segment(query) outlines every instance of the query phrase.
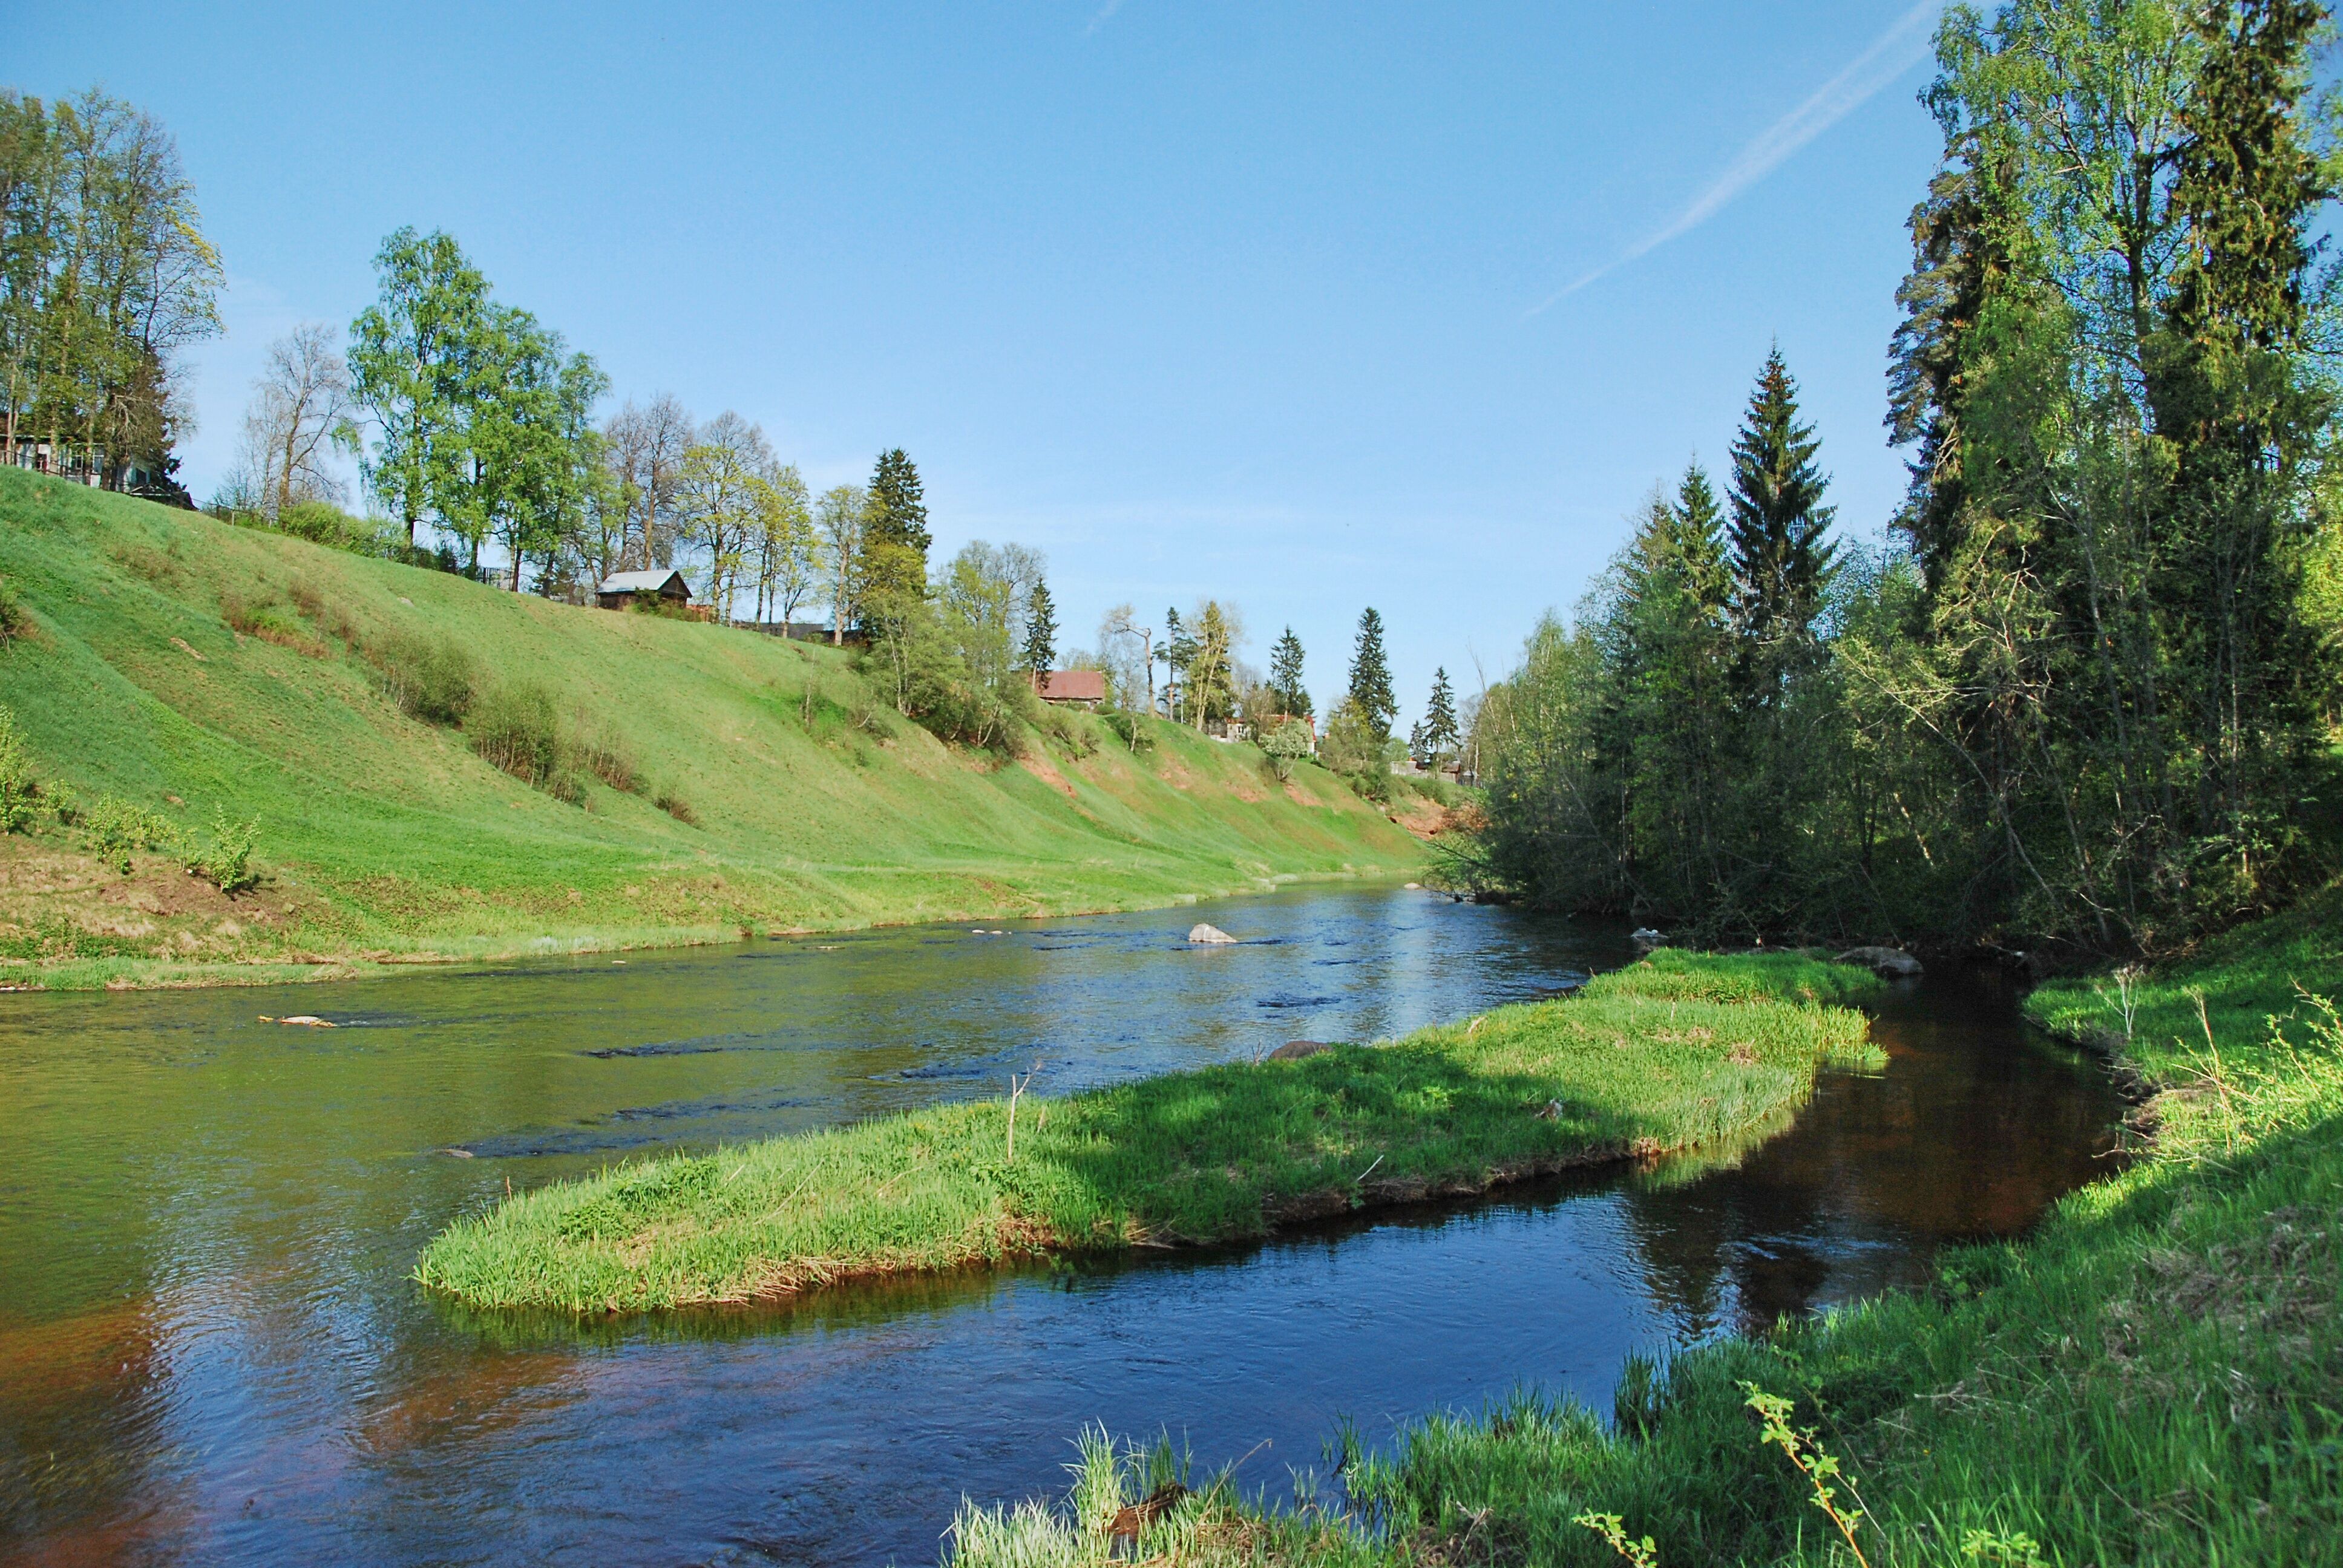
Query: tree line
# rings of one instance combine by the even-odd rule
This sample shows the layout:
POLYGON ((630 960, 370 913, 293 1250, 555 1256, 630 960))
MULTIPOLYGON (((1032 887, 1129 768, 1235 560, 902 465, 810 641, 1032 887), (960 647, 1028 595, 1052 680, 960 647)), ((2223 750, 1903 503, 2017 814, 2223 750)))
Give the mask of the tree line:
POLYGON ((1990 18, 1959 6, 1942 20, 1927 103, 1944 135, 1943 162, 1910 220, 1914 255, 1890 356, 1888 430, 1913 451, 1910 489, 1881 551, 1835 542, 1815 437, 1778 352, 1760 370, 1721 500, 1697 465, 1641 509, 1632 538, 1567 625, 1549 618, 1476 717, 1491 799, 1478 874, 1556 905, 1616 912, 1724 939, 1802 933, 2130 949, 2170 943, 2276 904, 2324 865, 2307 807, 2331 783, 2327 751, 2336 687, 2335 267, 2318 265, 2318 226, 2338 175, 2329 106, 2310 100, 2309 53, 2326 12, 2305 0, 2112 0, 2088 6, 2016 0, 1990 18))
POLYGON ((95 90, 51 104, 0 87, 0 459, 186 504, 174 477, 173 440, 191 427, 179 390, 178 351, 219 331, 216 297, 223 277, 219 256, 207 240, 173 138, 153 117, 95 90))

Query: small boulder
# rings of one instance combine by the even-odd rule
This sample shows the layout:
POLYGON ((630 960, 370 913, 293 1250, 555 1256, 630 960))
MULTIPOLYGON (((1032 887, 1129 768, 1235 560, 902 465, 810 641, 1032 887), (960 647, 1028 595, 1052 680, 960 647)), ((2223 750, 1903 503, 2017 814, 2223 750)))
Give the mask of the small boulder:
POLYGON ((1266 1060, 1275 1061, 1299 1060, 1331 1050, 1332 1047, 1325 1043, 1308 1040, 1296 1040, 1290 1041, 1270 1052, 1266 1060))
POLYGON ((1925 971, 1922 963, 1912 955, 1900 950, 1879 946, 1865 946, 1852 949, 1839 954, 1835 961, 1865 967, 1883 979, 1899 980, 1918 978, 1925 971))
POLYGON ((1220 929, 1208 923, 1199 923, 1193 927, 1188 934, 1187 940, 1191 944, 1208 945, 1222 945, 1234 944, 1237 940, 1220 929))
POLYGON ((1666 944, 1666 939, 1664 933, 1650 928, 1641 928, 1630 933, 1630 939, 1640 950, 1648 951, 1666 944))

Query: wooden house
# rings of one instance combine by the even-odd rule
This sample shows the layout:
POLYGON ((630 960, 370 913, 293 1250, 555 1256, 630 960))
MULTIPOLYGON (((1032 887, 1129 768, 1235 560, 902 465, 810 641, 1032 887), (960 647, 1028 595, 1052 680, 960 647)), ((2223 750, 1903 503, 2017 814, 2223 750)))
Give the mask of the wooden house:
POLYGON ((596 589, 597 603, 601 608, 625 610, 641 595, 653 595, 672 608, 688 608, 691 596, 689 585, 680 570, 655 568, 616 573, 606 579, 596 589))

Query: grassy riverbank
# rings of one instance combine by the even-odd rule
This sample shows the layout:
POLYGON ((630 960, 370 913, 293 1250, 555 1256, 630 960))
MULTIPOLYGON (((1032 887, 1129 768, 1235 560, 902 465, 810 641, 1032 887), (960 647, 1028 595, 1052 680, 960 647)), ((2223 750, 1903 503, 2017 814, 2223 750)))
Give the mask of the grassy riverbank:
MULTIPOLYGON (((1575 1516, 1617 1514, 1630 1541, 1653 1537, 1659 1564, 1845 1563, 1854 1559, 1779 1448, 1764 1446, 1747 1385, 1795 1400, 1794 1419, 1846 1467, 1837 1503, 1869 1511, 1854 1536, 1872 1564, 2318 1563, 2343 1559, 2343 1031, 2318 997, 2343 993, 2343 897, 2333 891, 2141 978, 2064 980, 2036 991, 2028 1009, 2044 1025, 2110 1053, 2147 1091, 2154 1143, 2132 1167, 2071 1197, 2033 1238, 1950 1255, 1934 1291, 1889 1295, 1829 1319, 1686 1352, 1664 1369, 1630 1365, 1612 1427, 1581 1408, 1524 1396, 1481 1415, 1436 1418, 1409 1427, 1391 1452, 1349 1466, 1355 1517, 1262 1515, 1220 1488, 1171 1511, 1145 1544, 1153 1561, 1178 1563, 1616 1563, 1621 1559, 1575 1516)), ((1095 1562, 1105 1545, 1100 1498, 1130 1503, 1146 1488, 1142 1467, 1092 1442, 1073 1509, 969 1510, 957 1536, 961 1568, 1095 1562)))
POLYGON ((1296 1061, 1228 1065, 1019 1105, 1012 1154, 1009 1105, 998 1100, 940 1107, 821 1133, 647 1162, 527 1194, 443 1231, 419 1262, 422 1282, 477 1304, 636 1309, 769 1296, 847 1276, 953 1269, 1024 1253, 1243 1241, 1284 1221, 1483 1187, 1536 1173, 1706 1143, 1759 1125, 1805 1100, 1823 1056, 1867 1054, 1861 1015, 1834 1004, 1874 984, 1867 972, 1787 954, 1725 961, 1665 952, 1559 1002, 1512 1007, 1378 1047, 1348 1045, 1296 1061))
POLYGON ((0 645, 0 704, 14 711, 42 789, 131 808, 171 836, 204 841, 219 819, 258 820, 258 886, 231 898, 185 873, 162 842, 102 845, 91 823, 35 810, 25 832, 0 833, 0 985, 174 984, 339 976, 386 964, 493 960, 513 954, 735 940, 746 932, 1157 907, 1304 879, 1407 874, 1425 864, 1423 845, 1330 775, 1308 766, 1281 785, 1257 750, 1154 722, 1136 752, 1091 716, 1059 712, 1017 762, 947 747, 887 707, 845 651, 726 628, 569 607, 0 467, 0 588, 29 629, 0 645), (483 754, 552 761, 535 786, 483 754), (558 736, 546 753, 499 743, 558 736))

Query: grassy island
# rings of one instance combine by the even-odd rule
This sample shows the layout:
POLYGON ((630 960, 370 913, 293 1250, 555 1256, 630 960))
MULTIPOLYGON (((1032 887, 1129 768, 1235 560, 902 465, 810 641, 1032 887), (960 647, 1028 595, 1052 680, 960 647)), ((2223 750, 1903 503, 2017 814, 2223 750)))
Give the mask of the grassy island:
POLYGON ((998 1099, 928 1109, 838 1130, 645 1162, 525 1194, 448 1228, 427 1250, 416 1272, 423 1283, 480 1305, 626 1311, 774 1296, 845 1277, 951 1269, 1024 1254, 1242 1241, 1291 1221, 1437 1195, 1467 1193, 1534 1174, 1699 1145, 1756 1128, 1805 1100, 1821 1060, 1872 1053, 1861 1015, 1837 1004, 1875 983, 1866 972, 1791 954, 1719 960, 1665 951, 1559 1001, 1511 1007, 1379 1046, 1342 1046, 1298 1060, 1226 1065, 1017 1106, 998 1099))
POLYGON ((2343 892, 2333 891, 2162 967, 2056 981, 2035 991, 2027 1010, 2047 1029, 2106 1054, 2139 1092, 2144 1158, 2070 1198, 2033 1237, 1948 1254, 1933 1291, 1890 1294, 1826 1318, 1686 1352, 1664 1367, 1630 1362, 1610 1423, 1581 1406, 1524 1394, 1487 1412, 1432 1417, 1345 1467, 1353 1517, 1265 1513, 1222 1484, 1144 1510, 1170 1456, 1118 1450, 1091 1434, 1070 1507, 965 1508, 953 1535, 957 1568, 1043 1567, 1101 1560, 1117 1509, 1148 1513, 1139 1555, 1167 1564, 1618 1563, 1623 1557, 1580 1518, 1611 1514, 1630 1549, 1650 1536, 1657 1563, 1825 1564, 1855 1561, 1808 1483, 1765 1438, 1751 1387, 1793 1402, 1789 1420, 1844 1467, 1835 1503, 1865 1512, 1853 1535, 1871 1564, 2302 1563, 2343 1562, 2343 1031, 2328 1000, 2343 996, 2343 892))

